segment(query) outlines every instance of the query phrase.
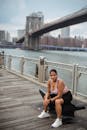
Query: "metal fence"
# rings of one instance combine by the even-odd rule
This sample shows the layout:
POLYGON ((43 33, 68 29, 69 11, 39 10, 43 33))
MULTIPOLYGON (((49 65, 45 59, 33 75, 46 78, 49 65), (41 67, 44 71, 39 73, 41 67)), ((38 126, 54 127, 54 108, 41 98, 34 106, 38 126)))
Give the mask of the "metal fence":
POLYGON ((55 68, 58 72, 58 76, 64 80, 66 85, 70 88, 73 94, 77 95, 77 94, 81 95, 85 97, 87 97, 87 67, 83 66, 79 66, 78 64, 64 64, 64 63, 48 61, 45 57, 41 56, 37 59, 33 58, 20 57, 8 55, 7 55, 5 56, 4 57, 4 62, 3 62, 6 69, 14 73, 29 77, 41 83, 46 83, 49 77, 49 70, 53 68, 55 68))

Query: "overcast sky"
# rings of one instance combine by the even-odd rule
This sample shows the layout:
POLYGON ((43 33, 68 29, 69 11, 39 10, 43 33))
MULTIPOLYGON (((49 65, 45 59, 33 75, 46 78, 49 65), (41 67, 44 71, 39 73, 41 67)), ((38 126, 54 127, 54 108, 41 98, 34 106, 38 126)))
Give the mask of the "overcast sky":
MULTIPOLYGON (((16 36, 16 31, 19 29, 24 29, 25 27, 26 16, 30 15, 32 12, 36 12, 41 11, 43 13, 44 17, 45 24, 46 23, 55 20, 72 13, 79 10, 84 7, 87 7, 87 0, 0 0, 0 30, 5 30, 10 32, 11 34, 11 36, 16 36)), ((71 29, 71 35, 80 35, 87 38, 87 22, 84 23, 72 26, 71 29)), ((53 34, 56 35, 57 35, 56 31, 54 31, 53 34)))

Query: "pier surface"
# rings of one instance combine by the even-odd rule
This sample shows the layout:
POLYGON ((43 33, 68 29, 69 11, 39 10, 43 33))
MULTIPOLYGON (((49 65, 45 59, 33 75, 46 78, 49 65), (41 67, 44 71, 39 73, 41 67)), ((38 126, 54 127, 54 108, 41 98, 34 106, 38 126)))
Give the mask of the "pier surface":
MULTIPOLYGON (((5 70, 1 69, 0 70, 0 130, 48 130, 52 130, 51 125, 54 121, 55 120, 55 116, 53 115, 52 114, 50 118, 40 119, 37 117, 40 113, 42 110, 42 99, 39 93, 39 88, 42 86, 39 86, 36 84, 30 81, 23 78, 17 76, 5 70)), ((87 107, 85 110, 81 110, 75 113, 75 118, 72 123, 65 124, 58 128, 55 129, 60 130, 87 130, 87 107)))

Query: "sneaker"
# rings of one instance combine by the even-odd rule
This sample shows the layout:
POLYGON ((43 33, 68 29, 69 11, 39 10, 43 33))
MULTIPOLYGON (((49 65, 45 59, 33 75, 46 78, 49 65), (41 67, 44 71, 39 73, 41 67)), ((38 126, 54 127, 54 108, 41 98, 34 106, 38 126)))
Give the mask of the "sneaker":
POLYGON ((58 118, 57 118, 53 124, 50 126, 56 128, 62 125, 62 120, 58 118))
POLYGON ((43 118, 50 117, 50 114, 48 113, 43 110, 39 116, 37 117, 39 118, 43 118))

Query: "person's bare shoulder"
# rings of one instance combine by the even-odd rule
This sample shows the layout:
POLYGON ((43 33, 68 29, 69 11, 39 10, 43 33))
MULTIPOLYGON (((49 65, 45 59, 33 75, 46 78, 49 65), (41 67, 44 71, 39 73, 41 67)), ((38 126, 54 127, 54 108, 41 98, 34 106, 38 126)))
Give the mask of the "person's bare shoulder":
POLYGON ((64 84, 64 81, 61 79, 59 79, 59 83, 62 84, 64 84))
POLYGON ((61 78, 59 81, 59 86, 60 86, 64 87, 65 85, 63 80, 61 78))

